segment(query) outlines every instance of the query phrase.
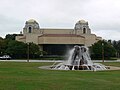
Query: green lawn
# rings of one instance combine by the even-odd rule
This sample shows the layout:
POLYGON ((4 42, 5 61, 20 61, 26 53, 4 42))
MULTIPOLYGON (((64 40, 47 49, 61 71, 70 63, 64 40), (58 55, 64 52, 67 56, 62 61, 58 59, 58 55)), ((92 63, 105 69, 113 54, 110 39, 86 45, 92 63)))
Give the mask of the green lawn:
MULTIPOLYGON (((10 62, 0 62, 0 90, 120 90, 120 71, 99 71, 95 72, 87 71, 66 71, 48 70, 44 70, 37 68, 40 66, 53 64, 51 63, 36 63, 10 62)), ((120 63, 104 63, 107 65, 111 65, 118 66, 120 67, 120 63)))

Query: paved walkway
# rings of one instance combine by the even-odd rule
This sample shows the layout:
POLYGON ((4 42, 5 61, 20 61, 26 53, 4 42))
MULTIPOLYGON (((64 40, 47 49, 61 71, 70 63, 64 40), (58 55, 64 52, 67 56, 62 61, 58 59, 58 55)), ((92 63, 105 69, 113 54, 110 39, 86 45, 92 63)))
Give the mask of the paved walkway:
POLYGON ((111 68, 107 70, 120 70, 120 67, 112 66, 107 66, 111 68))
MULTIPOLYGON (((29 62, 63 62, 63 60, 29 60, 29 62)), ((0 62, 27 62, 27 60, 0 60, 0 62)), ((120 67, 111 66, 107 66, 111 68, 107 70, 120 70, 120 67)), ((120 62, 120 60, 105 60, 105 62, 120 62)), ((102 60, 93 60, 93 62, 102 62, 102 60)), ((45 66, 41 67, 44 68, 47 66, 45 66)), ((48 65, 47 67, 48 68, 48 65)))
MULTIPOLYGON (((29 62, 64 62, 61 60, 29 60, 29 62)), ((2 62, 27 62, 27 60, 0 60, 2 62)))
MULTIPOLYGON (((29 60, 29 62, 63 62, 63 60, 29 60)), ((1 61, 6 62, 10 61, 8 62, 27 62, 27 60, 0 60, 1 61)), ((103 62, 120 62, 120 60, 106 60, 103 62)), ((102 60, 91 60, 94 62, 102 62, 102 60)))

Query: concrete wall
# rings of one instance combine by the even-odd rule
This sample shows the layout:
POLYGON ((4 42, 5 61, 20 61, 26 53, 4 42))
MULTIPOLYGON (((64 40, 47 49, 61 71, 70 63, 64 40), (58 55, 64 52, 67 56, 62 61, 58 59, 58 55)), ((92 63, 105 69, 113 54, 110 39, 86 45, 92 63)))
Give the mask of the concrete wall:
POLYGON ((16 36, 16 40, 22 42, 26 43, 26 36, 16 36))
POLYGON ((86 44, 84 43, 85 39, 86 38, 80 37, 59 37, 55 36, 57 37, 53 36, 48 37, 50 36, 42 36, 40 37, 39 38, 39 42, 37 43, 42 44, 86 44))
POLYGON ((72 34, 70 33, 74 30, 72 29, 40 29, 43 33, 44 34, 72 34))

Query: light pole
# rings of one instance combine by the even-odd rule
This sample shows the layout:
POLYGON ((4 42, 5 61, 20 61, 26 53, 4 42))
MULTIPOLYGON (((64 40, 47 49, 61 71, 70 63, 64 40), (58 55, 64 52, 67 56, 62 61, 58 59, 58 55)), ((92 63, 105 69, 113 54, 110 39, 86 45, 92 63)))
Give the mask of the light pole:
POLYGON ((104 62, 104 43, 102 41, 102 62, 104 62))
POLYGON ((27 62, 29 62, 29 44, 31 43, 27 43, 27 62))

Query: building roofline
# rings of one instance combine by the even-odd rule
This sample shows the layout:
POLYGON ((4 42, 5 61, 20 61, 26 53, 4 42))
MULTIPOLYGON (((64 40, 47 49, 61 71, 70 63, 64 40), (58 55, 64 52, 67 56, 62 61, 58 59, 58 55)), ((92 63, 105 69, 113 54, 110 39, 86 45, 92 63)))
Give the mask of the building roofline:
POLYGON ((63 30, 61 29, 66 30, 73 30, 75 29, 67 28, 40 28, 40 30, 63 30))
POLYGON ((44 34, 40 36, 37 37, 77 37, 86 38, 84 36, 73 34, 44 34))

